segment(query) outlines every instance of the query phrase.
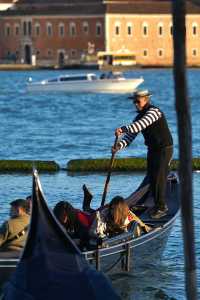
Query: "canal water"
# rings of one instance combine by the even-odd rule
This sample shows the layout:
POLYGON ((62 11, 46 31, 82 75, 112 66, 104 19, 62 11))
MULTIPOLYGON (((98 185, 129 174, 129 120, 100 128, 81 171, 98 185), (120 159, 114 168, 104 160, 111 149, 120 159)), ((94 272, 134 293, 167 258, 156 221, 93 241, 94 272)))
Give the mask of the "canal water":
MULTIPOLYGON (((54 160, 64 168, 69 160, 80 158, 110 158, 111 154, 110 150, 114 140, 114 129, 124 124, 129 124, 134 117, 135 110, 127 95, 86 94, 48 93, 26 93, 26 81, 30 77, 36 80, 52 77, 66 73, 76 73, 80 71, 0 71, 0 78, 0 159, 54 160)), ((115 276, 111 278, 114 287, 123 299, 145 300, 162 299, 185 300, 184 283, 184 260, 182 240, 181 222, 180 217, 174 226, 161 262, 160 261, 155 265, 146 266, 138 272, 123 277, 115 276)), ((49 204, 52 208, 57 201, 68 200, 76 207, 81 207, 83 197, 82 184, 86 183, 94 195, 93 202, 93 207, 99 207, 106 177, 106 174, 68 174, 65 170, 54 174, 40 174, 43 189, 49 204)), ((144 77, 144 82, 140 87, 149 89, 152 93, 152 102, 157 105, 165 112, 174 140, 174 158, 178 158, 178 141, 176 115, 174 101, 174 94, 173 75, 171 69, 148 69, 146 70, 136 70, 126 73, 126 77, 144 77)), ((0 224, 8 217, 9 203, 16 198, 25 197, 31 193, 32 179, 30 174, 5 174, 0 174, 0 224)), ((188 74, 189 97, 191 104, 193 149, 193 157, 200 157, 200 107, 199 103, 200 93, 199 87, 200 77, 200 69, 189 69, 188 74)), ((107 197, 108 202, 116 193, 126 197, 137 187, 144 177, 144 173, 135 173, 123 174, 112 174, 107 197)), ((197 263, 198 274, 200 274, 200 240, 199 236, 200 226, 199 216, 200 174, 196 171, 193 175, 194 181, 194 205, 197 263)), ((118 157, 145 157, 146 151, 142 136, 138 135, 133 144, 127 149, 117 154, 118 157)), ((200 286, 200 279, 198 275, 198 283, 200 286)))

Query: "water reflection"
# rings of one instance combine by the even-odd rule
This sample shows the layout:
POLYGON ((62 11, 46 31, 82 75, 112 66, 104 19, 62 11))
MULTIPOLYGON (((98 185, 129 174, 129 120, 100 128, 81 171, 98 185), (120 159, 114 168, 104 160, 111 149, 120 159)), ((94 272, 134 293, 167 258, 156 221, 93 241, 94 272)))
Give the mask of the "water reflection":
POLYGON ((160 264, 161 265, 156 265, 149 267, 145 266, 145 268, 137 270, 132 274, 123 274, 111 275, 110 278, 114 287, 117 291, 120 296, 123 300, 151 300, 155 299, 176 300, 181 300, 185 299, 183 292, 177 293, 177 290, 173 290, 172 286, 173 286, 177 279, 176 275, 171 273, 169 268, 164 265, 160 264))

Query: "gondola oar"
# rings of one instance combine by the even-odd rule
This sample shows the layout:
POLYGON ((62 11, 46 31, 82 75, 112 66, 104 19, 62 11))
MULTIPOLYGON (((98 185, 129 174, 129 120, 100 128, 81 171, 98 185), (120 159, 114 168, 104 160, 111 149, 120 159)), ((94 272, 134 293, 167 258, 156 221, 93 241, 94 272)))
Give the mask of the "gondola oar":
MULTIPOLYGON (((107 193, 108 189, 108 187, 110 179, 112 169, 114 161, 115 156, 115 152, 112 152, 112 154, 110 162, 109 169, 106 180, 103 193, 102 197, 101 206, 101 207, 104 206, 107 193)), ((118 141, 118 138, 116 135, 115 140, 113 148, 117 148, 116 147, 118 141)))

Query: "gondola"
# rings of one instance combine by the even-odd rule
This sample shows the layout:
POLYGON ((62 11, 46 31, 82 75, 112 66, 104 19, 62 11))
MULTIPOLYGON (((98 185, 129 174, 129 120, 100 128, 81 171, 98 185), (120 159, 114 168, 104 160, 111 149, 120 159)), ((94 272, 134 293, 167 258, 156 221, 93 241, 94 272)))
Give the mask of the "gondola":
MULTIPOLYGON (((150 263, 161 258, 164 249, 173 226, 179 214, 180 209, 178 192, 179 188, 178 180, 174 174, 168 175, 166 194, 167 204, 169 209, 167 215, 159 219, 153 219, 149 217, 149 212, 153 205, 153 200, 149 188, 148 178, 146 176, 145 178, 137 190, 126 199, 130 207, 134 212, 145 223, 151 227, 151 231, 148 233, 144 233, 137 237, 134 236, 135 225, 134 221, 127 232, 118 235, 111 238, 103 238, 101 246, 95 246, 94 244, 91 250, 82 251, 82 256, 92 265, 98 270, 100 270, 107 274, 119 273, 128 271, 131 272, 135 269, 150 262, 150 263)), ((1 283, 7 279, 14 270, 17 262, 17 258, 11 257, 10 258, 0 257, 0 281, 1 283)))
POLYGON ((29 232, 24 250, 15 271, 5 286, 3 292, 3 300, 16 300, 29 299, 42 300, 44 299, 53 300, 57 298, 60 300, 69 299, 92 299, 96 300, 105 299, 110 299, 119 300, 120 298, 113 289, 110 282, 103 273, 92 268, 82 255, 81 252, 73 241, 60 225, 48 207, 43 194, 37 171, 35 170, 33 176, 33 188, 32 199, 33 205, 29 232))

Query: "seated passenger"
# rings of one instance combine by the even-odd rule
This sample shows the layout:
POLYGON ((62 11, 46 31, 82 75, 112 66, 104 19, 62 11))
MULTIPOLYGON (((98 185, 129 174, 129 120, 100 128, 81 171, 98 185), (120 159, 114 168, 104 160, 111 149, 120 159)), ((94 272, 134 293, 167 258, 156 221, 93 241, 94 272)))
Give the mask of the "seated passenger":
POLYGON ((135 236, 139 236, 139 231, 138 227, 142 228, 143 232, 150 232, 150 227, 143 223, 134 213, 130 211, 127 203, 122 196, 115 196, 111 201, 107 209, 102 209, 96 212, 96 217, 93 222, 90 228, 90 235, 94 237, 95 235, 101 238, 106 236, 111 237, 114 235, 122 233, 127 231, 128 227, 131 222, 135 222, 137 225, 137 231, 135 236))
POLYGON ((23 199, 17 199, 9 204, 11 205, 10 212, 10 219, 4 222, 0 228, 0 251, 17 251, 22 250, 23 246, 24 247, 27 235, 27 231, 30 219, 30 217, 27 213, 27 201, 23 199))
POLYGON ((56 217, 71 237, 76 239, 80 239, 80 247, 83 248, 88 246, 89 240, 89 227, 90 227, 93 220, 93 215, 75 208, 68 202, 66 201, 59 201, 55 206, 53 210, 54 213, 56 217))
POLYGON ((93 222, 90 229, 90 233, 92 237, 98 236, 102 238, 106 236, 110 236, 121 233, 127 231, 127 226, 129 225, 130 221, 128 216, 129 212, 129 208, 126 202, 123 197, 119 196, 115 196, 111 201, 107 209, 102 209, 96 212, 96 217, 93 222))

